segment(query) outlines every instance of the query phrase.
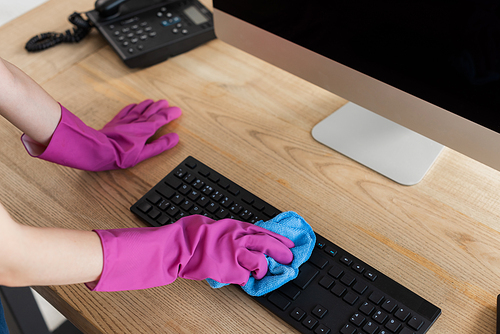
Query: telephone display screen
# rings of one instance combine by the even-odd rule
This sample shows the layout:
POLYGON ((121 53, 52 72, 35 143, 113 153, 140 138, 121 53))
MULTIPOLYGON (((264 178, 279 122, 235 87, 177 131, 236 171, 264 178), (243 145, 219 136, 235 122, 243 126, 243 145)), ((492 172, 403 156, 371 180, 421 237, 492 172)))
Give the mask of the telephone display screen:
POLYGON ((190 6, 184 10, 184 13, 188 16, 191 21, 197 25, 207 22, 209 20, 194 6, 190 6))

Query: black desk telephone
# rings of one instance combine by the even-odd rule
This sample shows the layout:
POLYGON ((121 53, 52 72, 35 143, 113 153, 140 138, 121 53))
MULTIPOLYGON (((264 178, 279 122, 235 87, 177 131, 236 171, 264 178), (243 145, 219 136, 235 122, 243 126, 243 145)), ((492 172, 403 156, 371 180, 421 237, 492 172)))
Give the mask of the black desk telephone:
POLYGON ((215 38, 212 13, 197 0, 137 0, 133 1, 121 0, 96 0, 95 9, 85 13, 89 21, 83 19, 77 12, 70 16, 70 21, 76 26, 71 33, 68 29, 65 34, 48 33, 33 37, 26 45, 27 51, 39 51, 63 42, 78 42, 87 35, 92 26, 95 26, 127 66, 131 68, 151 66, 172 57, 188 51, 202 44, 215 38))

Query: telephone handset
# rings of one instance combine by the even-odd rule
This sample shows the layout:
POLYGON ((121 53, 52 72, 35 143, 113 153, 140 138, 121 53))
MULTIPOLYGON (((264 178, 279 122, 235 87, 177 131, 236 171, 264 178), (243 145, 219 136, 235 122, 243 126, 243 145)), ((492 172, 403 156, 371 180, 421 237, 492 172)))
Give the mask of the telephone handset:
POLYGON ((151 66, 172 57, 190 50, 215 38, 212 13, 197 0, 138 0, 134 1, 120 0, 96 0, 95 9, 86 13, 87 17, 100 32, 127 66, 131 68, 151 66))

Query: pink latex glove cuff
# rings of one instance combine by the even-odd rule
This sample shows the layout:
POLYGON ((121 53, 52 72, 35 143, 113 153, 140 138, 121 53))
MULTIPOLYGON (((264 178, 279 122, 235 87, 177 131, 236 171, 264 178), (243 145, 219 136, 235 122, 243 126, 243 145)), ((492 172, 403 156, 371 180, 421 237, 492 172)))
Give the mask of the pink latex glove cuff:
POLYGON ((101 239, 104 256, 104 264, 102 273, 98 282, 88 283, 87 286, 94 291, 115 291, 143 289, 170 284, 178 277, 196 280, 211 278, 219 282, 237 284, 242 286, 246 284, 251 274, 258 279, 263 278, 268 270, 265 254, 286 265, 294 259, 290 248, 295 247, 292 241, 282 236, 249 223, 228 219, 216 221, 204 216, 195 215, 182 218, 173 224, 155 228, 140 228, 105 230, 95 230, 101 239))
MULTIPOLYGON (((161 100, 155 102, 151 100, 146 100, 137 105, 132 104, 124 108, 108 123, 100 130, 96 130, 88 126, 76 116, 61 105, 61 119, 46 149, 37 157, 44 160, 79 169, 93 171, 99 171, 132 167, 138 163, 173 147, 178 143, 178 135, 174 133, 167 134, 149 143, 146 142, 158 129, 181 115, 181 110, 176 107, 169 107, 167 101, 161 100)), ((20 138, 29 154, 35 156, 31 153, 44 148, 25 134, 20 138)))

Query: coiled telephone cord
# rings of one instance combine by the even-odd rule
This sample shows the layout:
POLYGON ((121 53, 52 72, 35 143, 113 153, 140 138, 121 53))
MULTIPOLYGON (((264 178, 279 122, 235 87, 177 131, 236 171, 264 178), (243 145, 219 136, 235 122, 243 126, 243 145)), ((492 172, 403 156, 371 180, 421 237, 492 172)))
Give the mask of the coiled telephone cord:
POLYGON ((63 33, 47 32, 33 37, 26 43, 25 48, 28 52, 38 52, 52 47, 61 43, 77 43, 87 36, 93 26, 92 22, 88 19, 84 19, 80 13, 75 12, 69 16, 68 20, 75 26, 72 31, 68 29, 63 33))

